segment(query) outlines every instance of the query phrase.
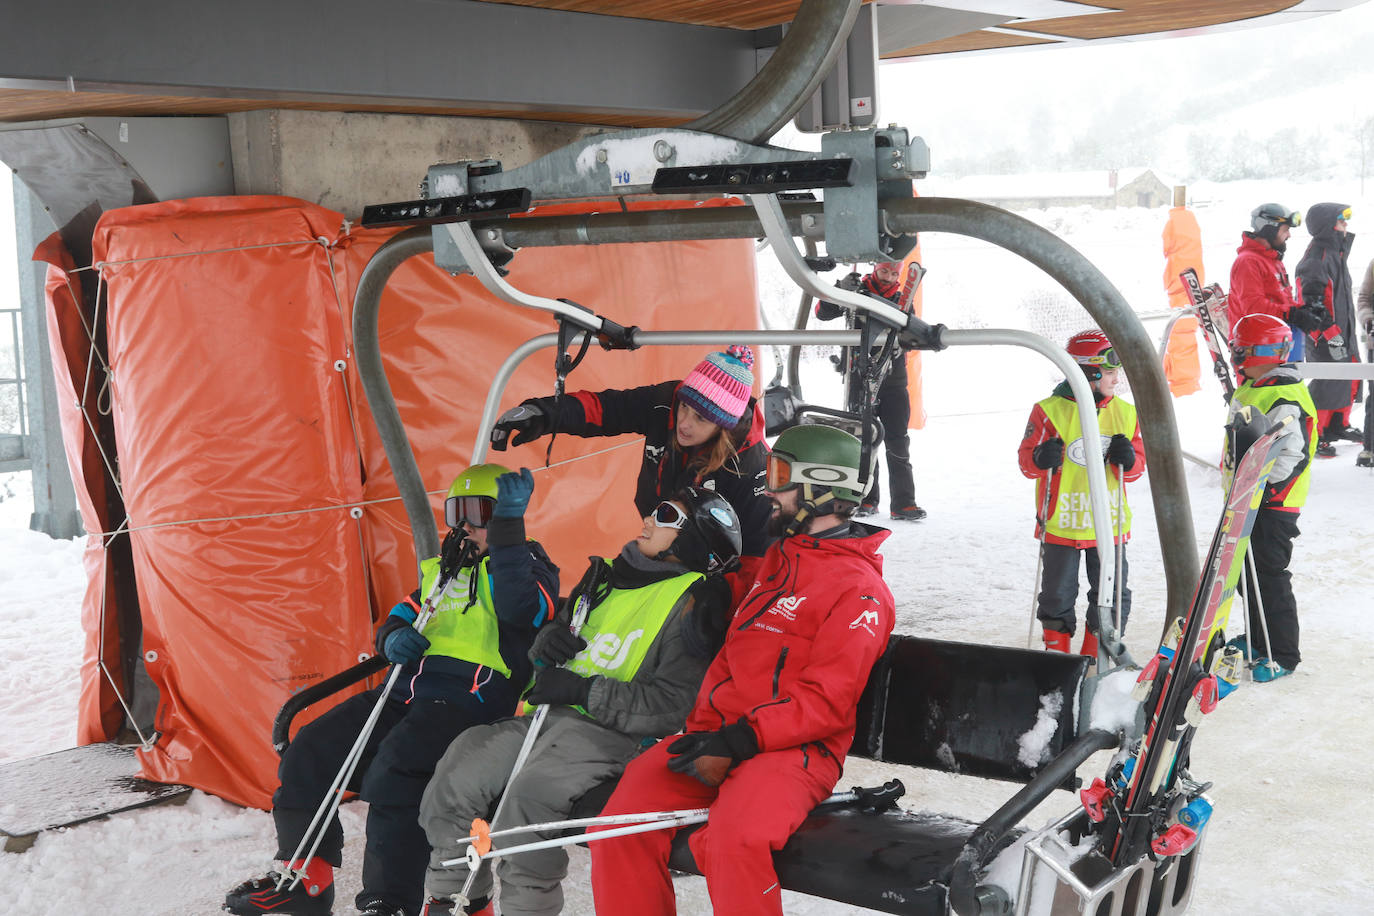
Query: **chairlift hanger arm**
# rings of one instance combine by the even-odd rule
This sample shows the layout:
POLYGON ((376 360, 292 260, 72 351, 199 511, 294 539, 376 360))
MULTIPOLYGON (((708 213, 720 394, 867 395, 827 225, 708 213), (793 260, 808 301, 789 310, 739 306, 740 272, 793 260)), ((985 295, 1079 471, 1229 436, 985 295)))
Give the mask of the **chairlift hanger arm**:
POLYGON ((901 339, 919 349, 943 350, 942 336, 944 325, 929 325, 913 314, 909 314, 886 301, 828 284, 820 278, 796 249, 780 203, 776 196, 767 194, 747 195, 772 249, 786 272, 805 292, 818 299, 832 301, 868 315, 885 326, 898 331, 901 339))

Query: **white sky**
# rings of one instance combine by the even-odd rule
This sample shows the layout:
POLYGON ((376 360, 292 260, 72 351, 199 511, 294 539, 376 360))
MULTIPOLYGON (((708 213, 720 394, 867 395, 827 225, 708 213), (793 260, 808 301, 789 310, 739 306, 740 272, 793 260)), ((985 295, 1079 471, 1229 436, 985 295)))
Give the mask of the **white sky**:
POLYGON ((879 106, 881 122, 896 122, 931 143, 936 170, 941 157, 969 153, 980 144, 1013 145, 1048 143, 1056 131, 1069 131, 1103 111, 1123 102, 1146 116, 1175 113, 1186 124, 1198 113, 1188 100, 1209 99, 1208 113, 1263 103, 1263 112, 1243 122, 1255 136, 1291 126, 1301 129, 1313 127, 1313 106, 1288 99, 1308 85, 1331 83, 1318 119, 1348 118, 1354 121, 1374 115, 1374 3, 1366 2, 1350 9, 1291 23, 1192 36, 1129 42, 1108 42, 1056 48, 981 52, 882 66, 879 106))

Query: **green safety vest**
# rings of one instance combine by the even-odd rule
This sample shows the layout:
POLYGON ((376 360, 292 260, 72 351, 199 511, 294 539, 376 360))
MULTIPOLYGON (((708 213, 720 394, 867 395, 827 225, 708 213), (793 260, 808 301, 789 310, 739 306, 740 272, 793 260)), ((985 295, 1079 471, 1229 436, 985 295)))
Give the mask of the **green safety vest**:
MULTIPOLYGON (((1098 447, 1088 448, 1083 441, 1076 401, 1059 396, 1051 396, 1038 403, 1065 442, 1064 461, 1059 470, 1057 502, 1050 510, 1046 528, 1048 534, 1077 541, 1096 541, 1085 460, 1102 462, 1105 449, 1113 434, 1120 434, 1133 439, 1137 423, 1135 406, 1116 396, 1097 413, 1101 442, 1098 447)), ((1106 473, 1108 488, 1108 505, 1114 539, 1118 530, 1115 493, 1120 486, 1120 477, 1112 468, 1106 473)), ((1122 499, 1123 518, 1119 529, 1123 537, 1130 532, 1132 515, 1128 504, 1122 499)))
MULTIPOLYGON (((431 642, 424 654, 446 656, 488 667, 508 678, 511 672, 500 654, 498 620, 493 603, 488 566, 489 558, 484 557, 476 567, 465 566, 456 573, 422 633, 431 642), (475 569, 478 576, 475 602, 469 604, 470 581, 475 569)), ((430 558, 421 563, 421 599, 428 596, 438 576, 439 558, 430 558)))
POLYGON ((590 612, 579 634, 588 644, 565 667, 582 676, 601 676, 624 682, 632 680, 670 613, 684 593, 703 576, 695 572, 688 572, 643 587, 631 589, 612 589, 607 597, 590 612))
MULTIPOLYGON (((1255 387, 1254 380, 1247 380, 1236 390, 1232 403, 1249 406, 1267 415, 1279 401, 1295 402, 1308 417, 1316 418, 1316 410, 1307 386, 1299 382, 1289 384, 1255 387)), ((1316 436, 1309 436, 1307 444, 1307 462, 1279 505, 1290 508, 1303 507, 1310 487, 1311 470, 1317 443, 1316 436)), ((1224 474, 1224 482, 1228 487, 1234 470, 1227 467, 1224 474)), ((1266 485, 1271 487, 1283 481, 1269 480, 1266 485)), ((1223 454, 1229 454, 1229 448, 1224 448, 1223 454)))

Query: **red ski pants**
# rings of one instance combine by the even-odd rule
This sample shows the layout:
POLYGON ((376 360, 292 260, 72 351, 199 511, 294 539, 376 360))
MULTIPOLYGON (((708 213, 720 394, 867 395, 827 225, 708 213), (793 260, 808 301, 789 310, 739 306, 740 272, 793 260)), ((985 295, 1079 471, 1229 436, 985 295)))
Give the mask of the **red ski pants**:
MULTIPOLYGON (((710 807, 709 821, 690 838, 690 848, 706 880, 714 911, 739 916, 782 916, 781 891, 770 856, 781 848, 814 807, 830 794, 841 770, 834 758, 810 748, 765 752, 736 766, 718 789, 667 769, 669 739, 660 742, 630 764, 602 813, 611 814, 710 807)), ((676 913, 674 892, 667 865, 674 831, 661 830, 590 843, 592 884, 598 916, 665 916, 676 913)))

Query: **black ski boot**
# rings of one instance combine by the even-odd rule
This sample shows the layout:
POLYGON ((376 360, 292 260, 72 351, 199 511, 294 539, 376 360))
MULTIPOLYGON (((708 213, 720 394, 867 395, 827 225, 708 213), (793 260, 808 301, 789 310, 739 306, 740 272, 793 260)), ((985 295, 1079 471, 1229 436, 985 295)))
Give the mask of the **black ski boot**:
POLYGON ((333 884, 308 888, 304 881, 289 890, 290 878, 286 879, 279 892, 277 885, 282 877, 277 871, 271 871, 267 875, 246 881, 236 887, 227 894, 223 909, 238 916, 259 916, 263 914, 285 914, 289 916, 330 916, 334 897, 333 884))

